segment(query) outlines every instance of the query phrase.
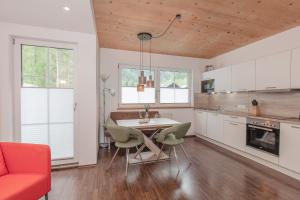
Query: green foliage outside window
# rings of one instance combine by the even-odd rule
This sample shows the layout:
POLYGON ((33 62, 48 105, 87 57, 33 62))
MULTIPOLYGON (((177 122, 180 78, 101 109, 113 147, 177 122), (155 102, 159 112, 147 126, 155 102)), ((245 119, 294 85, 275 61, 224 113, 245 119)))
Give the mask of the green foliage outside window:
POLYGON ((73 86, 74 66, 73 68, 74 63, 73 62, 74 58, 73 54, 73 50, 67 49, 51 48, 26 45, 22 45, 22 87, 39 87, 62 88, 72 88, 73 86))

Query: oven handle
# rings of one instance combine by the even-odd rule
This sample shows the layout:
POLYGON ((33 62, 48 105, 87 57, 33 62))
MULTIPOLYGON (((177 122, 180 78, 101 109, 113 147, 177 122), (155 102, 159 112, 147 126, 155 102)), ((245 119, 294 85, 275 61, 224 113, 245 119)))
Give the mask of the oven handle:
POLYGON ((265 128, 252 125, 248 125, 249 127, 254 128, 260 129, 263 130, 270 131, 270 132, 274 130, 266 128, 265 128))

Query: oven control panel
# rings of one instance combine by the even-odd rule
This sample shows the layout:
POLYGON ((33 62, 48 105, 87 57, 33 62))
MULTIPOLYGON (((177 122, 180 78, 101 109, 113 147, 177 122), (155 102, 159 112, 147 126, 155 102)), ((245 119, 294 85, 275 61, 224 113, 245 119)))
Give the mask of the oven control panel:
POLYGON ((248 117, 247 120, 247 124, 248 124, 264 127, 278 129, 280 129, 280 122, 276 121, 269 120, 263 119, 254 118, 248 117))

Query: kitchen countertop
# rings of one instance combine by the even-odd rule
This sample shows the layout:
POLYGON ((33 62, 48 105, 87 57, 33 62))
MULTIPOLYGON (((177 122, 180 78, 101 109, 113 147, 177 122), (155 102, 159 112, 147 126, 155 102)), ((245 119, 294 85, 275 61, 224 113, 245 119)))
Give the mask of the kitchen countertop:
POLYGON ((193 109, 198 110, 202 110, 207 112, 223 114, 224 115, 229 115, 241 117, 248 117, 252 118, 263 119, 273 121, 277 121, 283 123, 287 123, 291 124, 300 125, 300 121, 298 118, 288 117, 275 116, 265 115, 256 116, 248 113, 235 111, 229 111, 219 110, 215 108, 194 107, 196 108, 193 109))

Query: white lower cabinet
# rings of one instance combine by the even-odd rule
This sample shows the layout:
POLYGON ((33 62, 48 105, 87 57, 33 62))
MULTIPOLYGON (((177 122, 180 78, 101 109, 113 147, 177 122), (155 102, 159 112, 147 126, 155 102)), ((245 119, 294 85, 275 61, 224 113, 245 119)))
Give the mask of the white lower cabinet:
POLYGON ((236 122, 232 121, 228 121, 224 120, 224 131, 223 129, 224 135, 223 140, 226 145, 230 146, 239 150, 245 151, 246 141, 246 124, 236 122))
POLYGON ((279 151, 280 149, 279 156, 279 165, 283 167, 299 173, 300 173, 300 155, 299 157, 300 149, 300 125, 295 125, 283 123, 281 123, 280 132, 280 144, 279 151))
POLYGON ((218 113, 207 113, 207 125, 206 136, 214 140, 221 142, 223 142, 223 115, 218 113))
POLYGON ((206 129, 207 113, 205 112, 200 110, 196 110, 195 113, 195 131, 197 135, 201 135, 206 136, 206 129))

